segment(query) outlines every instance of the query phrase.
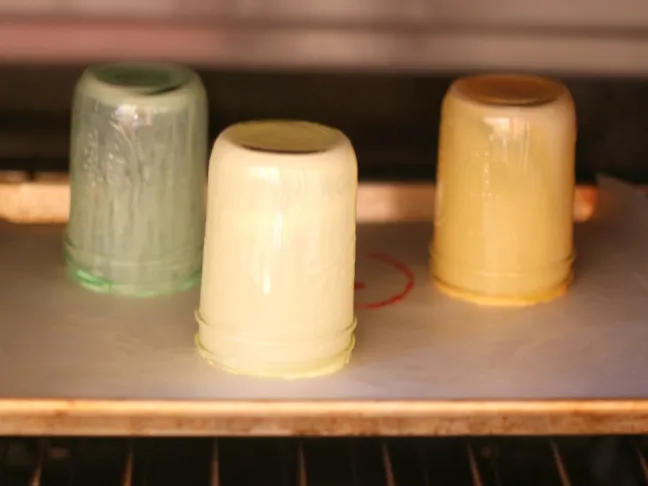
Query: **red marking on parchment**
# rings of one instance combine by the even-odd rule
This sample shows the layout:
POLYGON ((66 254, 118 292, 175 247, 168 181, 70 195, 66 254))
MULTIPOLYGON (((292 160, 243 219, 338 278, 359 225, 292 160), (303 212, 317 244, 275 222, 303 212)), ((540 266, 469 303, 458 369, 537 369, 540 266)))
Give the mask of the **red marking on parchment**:
POLYGON ((354 290, 360 290, 365 288, 366 286, 367 285, 363 282, 359 281, 355 281, 354 284, 354 290))
MULTIPOLYGON (((371 253, 366 256, 372 259, 385 263, 401 273, 407 280, 402 290, 398 293, 380 301, 367 303, 361 303, 356 306, 362 309, 373 309, 385 307, 402 301, 413 288, 415 281, 413 272, 404 264, 387 255, 379 253, 371 253)), ((355 288, 364 288, 364 283, 356 281, 355 288), (358 287, 359 283, 363 287, 358 287)))

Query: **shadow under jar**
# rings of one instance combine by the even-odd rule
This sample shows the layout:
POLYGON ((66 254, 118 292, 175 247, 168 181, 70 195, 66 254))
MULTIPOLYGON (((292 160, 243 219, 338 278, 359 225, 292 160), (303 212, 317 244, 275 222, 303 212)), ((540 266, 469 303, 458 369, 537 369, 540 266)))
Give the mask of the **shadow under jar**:
POLYGON ((435 209, 435 229, 430 251, 431 274, 440 290, 451 296, 483 305, 527 305, 553 299, 566 291, 572 276, 573 250, 573 226, 572 213, 575 172, 576 119, 573 100, 565 86, 555 80, 529 75, 481 75, 457 79, 447 93, 442 106, 435 209))
POLYGON ((145 297, 181 291, 196 284, 200 277, 204 231, 207 142, 207 101, 203 86, 196 73, 181 67, 153 64, 111 64, 89 68, 78 81, 73 104, 70 165, 71 193, 70 215, 66 235, 65 254, 69 275, 85 287, 95 291, 145 297))

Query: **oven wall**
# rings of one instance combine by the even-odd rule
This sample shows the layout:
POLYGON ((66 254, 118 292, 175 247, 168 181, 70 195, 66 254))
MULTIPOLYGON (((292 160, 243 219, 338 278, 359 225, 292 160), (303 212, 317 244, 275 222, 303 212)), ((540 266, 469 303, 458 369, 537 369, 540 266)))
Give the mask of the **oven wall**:
POLYGON ((558 76, 568 84, 576 100, 579 122, 577 174, 580 181, 591 180, 596 171, 605 171, 637 182, 648 183, 647 146, 644 133, 648 128, 648 4, 639 0, 618 0, 611 9, 605 0, 576 1, 476 0, 457 2, 446 0, 379 0, 308 2, 293 0, 139 0, 5 0, 0 3, 0 169, 66 170, 69 106, 75 81, 86 64, 111 60, 166 60, 188 64, 201 73, 210 97, 212 138, 230 122, 261 117, 296 117, 332 124, 347 132, 358 151, 362 180, 433 180, 440 102, 452 78, 460 74, 478 71, 527 71, 558 76))

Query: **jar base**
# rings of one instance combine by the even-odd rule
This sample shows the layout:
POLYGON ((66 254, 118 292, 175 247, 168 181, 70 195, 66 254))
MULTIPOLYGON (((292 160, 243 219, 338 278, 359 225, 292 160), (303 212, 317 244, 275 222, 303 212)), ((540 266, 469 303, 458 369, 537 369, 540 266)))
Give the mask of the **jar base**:
POLYGON ((454 299, 472 303, 480 306, 501 307, 523 307, 548 302, 557 298, 566 293, 573 279, 573 272, 570 272, 566 279, 556 286, 536 293, 517 296, 502 296, 482 294, 452 286, 440 280, 433 275, 432 276, 435 286, 440 292, 454 299))
POLYGON ((299 368, 295 365, 281 369, 277 367, 271 370, 264 370, 261 368, 246 368, 242 366, 235 366, 230 363, 226 364, 203 346, 200 340, 200 335, 198 331, 195 335, 195 344, 201 357, 210 364, 219 368, 229 373, 257 378, 292 380, 301 379, 315 378, 332 374, 339 371, 347 365, 349 361, 355 344, 355 335, 351 334, 349 345, 342 352, 328 359, 315 362, 304 367, 299 368))
POLYGON ((164 282, 148 286, 116 283, 95 275, 90 271, 79 266, 68 258, 66 258, 67 270, 68 277, 73 281, 85 288, 96 293, 117 295, 142 298, 148 298, 161 296, 186 291, 198 284, 201 278, 201 273, 199 272, 182 281, 164 282))

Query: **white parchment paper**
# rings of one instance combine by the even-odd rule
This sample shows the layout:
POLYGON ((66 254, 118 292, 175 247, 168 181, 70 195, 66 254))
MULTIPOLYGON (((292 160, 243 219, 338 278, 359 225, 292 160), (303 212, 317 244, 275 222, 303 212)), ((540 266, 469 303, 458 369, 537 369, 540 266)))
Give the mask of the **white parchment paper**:
POLYGON ((370 256, 378 252, 412 270, 416 285, 403 301, 377 309, 358 310, 357 348, 347 369, 333 376, 303 381, 256 380, 227 374, 205 363, 192 347, 196 326, 192 314, 198 298, 197 289, 180 295, 144 300, 96 295, 67 281, 61 251, 61 227, 22 227, 0 224, 0 396, 33 398, 238 399, 374 400, 389 399, 523 399, 648 397, 648 201, 631 187, 608 177, 600 177, 600 207, 594 220, 576 226, 577 261, 575 282, 567 295, 550 303, 522 309, 488 309, 452 300, 436 292, 428 280, 427 253, 431 224, 368 225, 359 227, 356 301, 360 307, 400 293, 408 281, 401 268, 370 256))

